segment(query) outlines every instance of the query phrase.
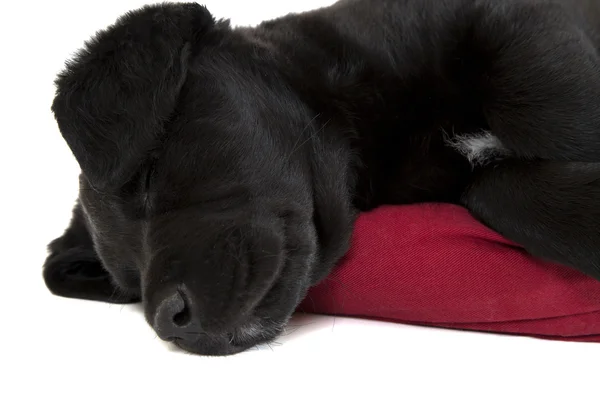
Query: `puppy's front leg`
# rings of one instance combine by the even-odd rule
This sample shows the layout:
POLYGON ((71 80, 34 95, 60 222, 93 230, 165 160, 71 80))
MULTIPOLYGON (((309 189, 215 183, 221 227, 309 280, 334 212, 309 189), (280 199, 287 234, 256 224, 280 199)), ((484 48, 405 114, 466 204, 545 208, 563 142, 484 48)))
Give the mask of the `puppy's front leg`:
POLYGON ((532 255, 573 267, 588 275, 600 280, 600 163, 548 161, 529 161, 508 160, 495 165, 478 170, 474 180, 463 196, 463 203, 478 219, 507 238, 523 246, 532 255))
POLYGON ((139 301, 139 296, 124 293, 116 286, 109 273, 104 267, 94 249, 92 240, 84 221, 83 211, 79 202, 74 208, 70 224, 62 236, 52 241, 48 247, 49 253, 43 267, 43 276, 47 287, 53 294, 64 297, 101 301, 112 303, 129 303, 139 301))

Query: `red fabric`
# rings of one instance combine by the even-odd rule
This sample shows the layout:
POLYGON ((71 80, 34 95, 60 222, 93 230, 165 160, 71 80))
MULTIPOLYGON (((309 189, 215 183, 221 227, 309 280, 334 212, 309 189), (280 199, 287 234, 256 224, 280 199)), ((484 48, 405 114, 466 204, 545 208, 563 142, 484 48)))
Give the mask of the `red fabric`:
POLYGON ((382 319, 411 324, 524 335, 556 339, 600 342, 600 283, 571 268, 541 261, 527 254, 522 248, 507 240, 478 222, 462 207, 444 204, 421 204, 417 205, 382 207, 360 216, 355 227, 351 249, 331 275, 321 284, 311 290, 300 306, 299 311, 325 314, 382 319))

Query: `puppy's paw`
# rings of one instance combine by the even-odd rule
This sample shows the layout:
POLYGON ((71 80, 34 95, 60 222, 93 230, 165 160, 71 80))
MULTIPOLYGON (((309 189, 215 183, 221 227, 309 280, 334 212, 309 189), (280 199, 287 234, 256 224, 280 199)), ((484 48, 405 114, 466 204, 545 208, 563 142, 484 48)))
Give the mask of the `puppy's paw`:
POLYGON ((139 295, 125 293, 115 285, 109 273, 104 267, 92 249, 80 247, 74 247, 48 256, 44 265, 43 275, 46 285, 51 292, 57 296, 90 300, 119 304, 133 303, 139 301, 139 295))

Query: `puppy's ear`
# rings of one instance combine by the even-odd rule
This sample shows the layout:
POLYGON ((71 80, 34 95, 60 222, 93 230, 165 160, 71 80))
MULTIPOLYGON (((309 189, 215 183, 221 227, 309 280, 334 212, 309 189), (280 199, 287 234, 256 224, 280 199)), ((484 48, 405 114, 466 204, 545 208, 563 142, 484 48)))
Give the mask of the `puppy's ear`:
POLYGON ((197 47, 199 39, 214 26, 214 19, 204 7, 195 3, 165 4, 148 6, 122 16, 115 24, 100 32, 69 62, 56 81, 57 90, 52 109, 62 135, 70 147, 84 174, 93 187, 101 189, 120 186, 130 179, 145 156, 159 141, 165 123, 174 111, 179 93, 186 77, 188 57, 193 48, 197 47))

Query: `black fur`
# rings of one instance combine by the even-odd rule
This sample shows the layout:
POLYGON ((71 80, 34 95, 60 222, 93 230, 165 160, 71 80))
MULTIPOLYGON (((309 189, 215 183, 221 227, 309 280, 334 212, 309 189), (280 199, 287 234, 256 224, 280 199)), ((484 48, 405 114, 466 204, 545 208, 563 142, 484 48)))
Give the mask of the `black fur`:
POLYGON ((217 21, 198 4, 160 4, 131 12, 92 39, 58 78, 53 110, 63 136, 81 166, 80 193, 71 224, 62 237, 52 242, 44 273, 48 288, 57 295, 113 302, 143 301, 147 320, 164 340, 172 340, 185 349, 204 354, 231 354, 277 336, 309 287, 324 279, 347 249, 356 213, 382 205, 437 201, 464 205, 485 224, 522 245, 535 256, 563 263, 600 280, 600 49, 600 3, 590 0, 343 0, 330 7, 269 21, 254 28, 231 28, 227 21, 217 21), (448 144, 455 134, 479 131, 489 130, 505 145, 508 156, 474 167, 448 144))

